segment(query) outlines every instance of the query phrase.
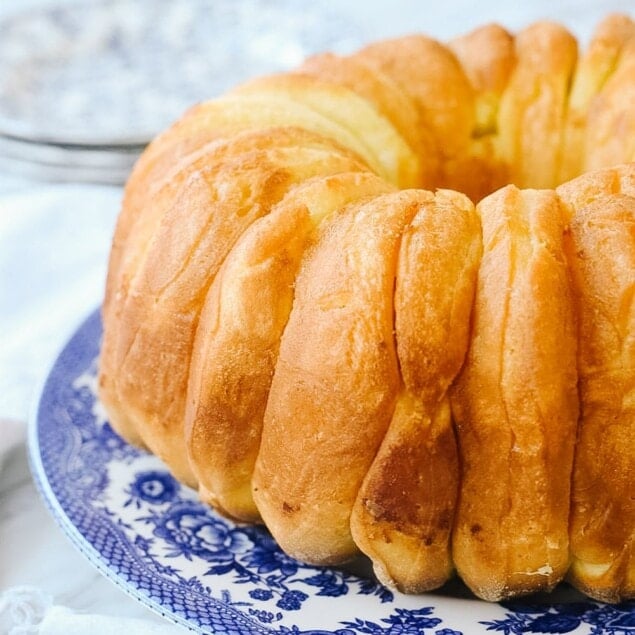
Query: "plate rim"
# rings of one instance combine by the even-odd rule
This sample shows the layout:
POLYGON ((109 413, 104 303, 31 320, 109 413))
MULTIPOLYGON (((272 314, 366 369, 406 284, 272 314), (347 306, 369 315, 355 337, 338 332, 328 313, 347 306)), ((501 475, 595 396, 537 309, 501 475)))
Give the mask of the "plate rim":
POLYGON ((39 433, 39 417, 41 406, 41 400, 47 385, 61 357, 80 330, 84 327, 101 312, 101 306, 89 312, 82 320, 78 321, 59 347, 48 365, 43 377, 39 379, 27 421, 27 457, 30 472, 40 498, 67 540, 84 557, 107 579, 130 597, 163 618, 176 625, 181 626, 193 632, 205 635, 204 631, 174 613, 167 612, 157 603, 124 580, 108 567, 102 556, 73 523, 59 501, 53 490, 45 470, 40 450, 39 433))
MULTIPOLYGON (((29 413, 27 425, 27 454, 30 471, 37 491, 55 522, 72 545, 102 575, 129 596, 172 624, 203 635, 214 633, 230 633, 229 626, 214 624, 212 631, 202 624, 198 624, 166 607, 126 579, 124 575, 113 567, 106 556, 97 549, 72 520, 54 490, 44 464, 40 442, 40 416, 48 391, 61 384, 55 381, 57 373, 68 376, 78 371, 80 362, 71 363, 71 371, 64 369, 69 363, 66 358, 73 350, 84 351, 77 340, 82 337, 89 343, 93 342, 95 323, 102 329, 101 305, 91 311, 69 331, 38 383, 29 413)), ((456 624, 448 619, 445 602, 462 601, 459 597, 445 597, 432 594, 427 605, 441 616, 440 633, 456 633, 455 628, 470 634, 475 626, 483 632, 494 630, 500 631, 496 618, 514 616, 516 610, 500 603, 494 603, 500 610, 497 617, 495 610, 487 616, 487 621, 465 614, 466 623, 456 624)), ((222 599, 210 596, 209 601, 210 614, 223 619, 223 609, 253 623, 255 633, 287 633, 285 630, 276 630, 269 624, 256 622, 244 612, 233 607, 222 599)), ((551 609, 563 603, 554 598, 554 603, 546 603, 544 612, 517 610, 520 614, 524 612, 555 618, 559 617, 559 612, 551 613, 551 609)), ((591 622, 585 620, 570 630, 541 631, 523 630, 518 632, 537 632, 550 633, 569 632, 582 634, 591 622)), ((586 597, 581 603, 589 605, 589 610, 597 608, 602 612, 604 607, 613 607, 586 597)), ((330 630, 313 630, 321 628, 319 624, 307 630, 297 631, 306 635, 312 633, 334 633, 330 630)), ((608 630, 596 623, 594 633, 618 633, 611 626, 608 630)), ((177 582, 159 577, 162 583, 184 591, 177 582)), ((279 625, 292 634, 298 626, 289 627, 279 625)), ((231 626, 240 630, 243 624, 236 623, 231 626)), ((215 591, 223 593, 221 586, 216 586, 215 591)), ((635 604, 632 612, 627 613, 635 618, 635 604)), ((79 373, 73 375, 73 379, 80 377, 79 373)), ((394 607, 398 612, 400 608, 397 603, 394 607)), ((88 371, 88 366, 81 373, 88 371)))
MULTIPOLYGON (((101 315, 102 305, 86 313, 84 318, 76 321, 72 328, 67 330, 60 344, 47 365, 45 372, 38 382, 27 421, 27 457, 30 472, 37 491, 45 506, 68 541, 103 576, 129 596, 172 624, 201 635, 218 635, 238 633, 221 625, 214 625, 213 629, 193 622, 173 611, 167 610, 157 601, 128 581, 110 566, 105 556, 94 547, 89 540, 72 521, 53 489, 45 468, 41 450, 39 435, 40 430, 39 419, 43 400, 50 382, 55 386, 59 385, 54 380, 58 366, 64 369, 63 357, 77 345, 77 339, 85 335, 86 330, 97 321, 101 330, 103 326, 101 315)), ((250 622, 249 627, 254 635, 280 635, 280 631, 272 628, 267 624, 258 622, 243 612, 233 608, 221 599, 214 597, 208 597, 210 614, 221 617, 223 610, 234 612, 237 617, 250 622)), ((316 631, 312 627, 310 631, 304 630, 298 631, 298 635, 329 634, 334 631, 316 631)), ((173 581, 159 578, 163 584, 169 585, 172 589, 181 589, 180 585, 173 581)), ((216 587, 216 592, 223 593, 221 587, 216 587)), ((294 630, 289 630, 290 635, 295 634, 294 630)), ((68 370, 61 373, 67 376, 68 370)), ((80 375, 73 375, 75 379, 80 375)), ((91 512, 96 513, 92 507, 91 512)))

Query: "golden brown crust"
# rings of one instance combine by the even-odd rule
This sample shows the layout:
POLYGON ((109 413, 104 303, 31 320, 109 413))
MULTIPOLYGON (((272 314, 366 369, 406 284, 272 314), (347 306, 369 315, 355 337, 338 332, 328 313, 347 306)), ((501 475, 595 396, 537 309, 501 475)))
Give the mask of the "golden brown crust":
POLYGON ((479 136, 496 133, 498 110, 501 98, 507 86, 516 64, 516 55, 513 36, 501 26, 494 24, 488 24, 452 41, 447 45, 455 53, 475 91, 476 101, 476 120, 473 135, 479 136))
POLYGON ((226 139, 216 137, 216 131, 203 128, 201 134, 206 132, 209 138, 196 137, 188 151, 178 145, 183 154, 169 142, 168 132, 154 140, 138 162, 126 184, 121 212, 118 218, 112 244, 108 270, 104 307, 107 312, 113 296, 120 283, 122 259, 129 257, 125 250, 129 238, 135 246, 133 252, 139 251, 136 247, 139 243, 146 244, 154 229, 167 200, 171 201, 194 170, 200 169, 202 165, 214 163, 229 156, 236 156, 259 149, 264 150, 274 147, 308 147, 330 149, 352 154, 335 141, 302 128, 285 125, 273 128, 264 126, 258 129, 239 132, 226 139), (165 190, 173 193, 171 198, 166 195, 165 190), (162 205, 161 209, 157 211, 157 205, 162 205), (163 157, 159 162, 156 157, 163 157))
POLYGON ((635 434, 635 257, 635 199, 613 194, 578 210, 571 224, 571 241, 569 260, 573 276, 580 331, 579 369, 582 415, 576 452, 573 481, 571 528, 572 567, 569 576, 574 585, 590 596, 603 601, 618 602, 633 595, 633 546, 635 535, 635 502, 632 495, 635 464, 633 449, 635 434))
MULTIPOLYGON (((581 414, 574 466, 572 492, 571 537, 572 565, 569 574, 570 581, 586 594, 602 601, 618 602, 635 594, 635 564, 633 556, 635 529, 635 504, 632 494, 635 459, 633 453, 635 433, 635 225, 635 192, 631 189, 628 195, 615 192, 617 179, 596 183, 596 189, 589 188, 589 179, 578 179, 587 185, 585 196, 567 200, 574 211, 566 244, 578 321, 578 366, 580 386, 581 414)), ((617 170, 606 170, 604 174, 619 175, 617 170)), ((630 176, 635 175, 635 166, 630 165, 630 176)))
POLYGON ((307 74, 288 73, 258 78, 233 89, 229 95, 265 97, 307 107, 340 128, 338 137, 345 140, 344 145, 358 153, 375 172, 389 182, 401 188, 419 186, 422 180, 421 160, 390 120, 374 107, 373 103, 343 85, 333 83, 307 74))
POLYGON ((193 346, 188 391, 188 409, 186 415, 186 434, 191 465, 198 479, 201 498, 231 516, 243 520, 257 520, 259 516, 251 494, 251 479, 260 441, 262 423, 281 336, 291 310, 296 273, 302 257, 316 228, 323 219, 351 202, 385 193, 392 189, 386 182, 369 172, 349 172, 327 177, 315 177, 292 189, 269 215, 253 223, 228 255, 206 298, 193 346))
POLYGON ((635 101, 635 37, 631 37, 622 49, 617 66, 589 107, 587 118, 585 141, 585 171, 595 170, 618 163, 635 160, 635 110, 632 105, 635 101))
MULTIPOLYGON (((562 161, 558 177, 560 183, 570 180, 583 172, 587 163, 587 155, 594 155, 595 164, 599 163, 593 139, 594 132, 590 128, 587 119, 590 108, 599 108, 593 103, 603 98, 599 96, 606 82, 615 71, 624 48, 635 36, 635 24, 628 16, 615 14, 607 16, 598 26, 588 48, 578 61, 568 100, 565 129, 562 145, 562 161)), ((603 157, 604 163, 597 167, 606 167, 612 164, 635 159, 631 156, 620 153, 618 156, 603 157)))
POLYGON ((432 187, 436 184, 438 175, 438 158, 431 135, 427 128, 419 125, 419 113, 413 101, 390 76, 365 62, 360 56, 339 56, 329 53, 309 57, 299 69, 300 73, 311 75, 328 82, 345 86, 373 104, 377 111, 391 122, 419 158, 421 165, 421 173, 416 187, 432 187))
POLYGON ((576 210, 592 203, 597 199, 615 194, 622 194, 635 198, 635 163, 614 166, 582 175, 557 187, 556 190, 566 211, 568 222, 572 219, 576 210))
POLYGON ((229 139, 245 131, 260 132, 269 128, 291 127, 328 138, 333 143, 353 153, 360 149, 360 144, 351 133, 336 122, 322 116, 313 109, 288 99, 253 95, 226 95, 220 98, 207 101, 190 108, 179 120, 155 139, 146 149, 135 166, 131 179, 132 187, 126 186, 126 197, 134 208, 142 206, 147 191, 160 187, 179 163, 211 142, 229 139))
POLYGON ((163 459, 178 477, 191 484, 195 483, 188 462, 183 432, 186 387, 193 341, 200 310, 208 288, 232 246, 253 221, 269 212, 291 187, 311 176, 363 169, 358 161, 336 151, 297 147, 256 151, 231 157, 193 171, 161 219, 131 282, 124 306, 113 325, 116 348, 113 367, 110 372, 118 401, 126 406, 126 414, 134 423, 137 433, 151 450, 163 459))
POLYGON ((498 118, 498 148, 502 159, 509 167, 510 181, 520 187, 551 188, 555 186, 561 158, 561 144, 565 121, 565 110, 569 86, 577 58, 577 44, 572 35, 561 26, 548 22, 539 22, 521 31, 515 38, 515 47, 517 63, 501 100, 498 118))
POLYGON ((419 125, 430 130, 436 143, 438 153, 442 160, 459 155, 467 148, 474 126, 474 96, 472 88, 459 63, 450 50, 435 40, 419 35, 382 41, 368 45, 353 56, 390 77, 413 101, 419 112, 419 125))
MULTIPOLYGON (((130 288, 152 240, 164 216, 182 194, 182 189, 189 180, 204 172, 207 166, 213 165, 257 151, 266 151, 275 148, 302 148, 348 155, 352 166, 355 156, 325 137, 297 128, 285 127, 281 128, 268 128, 236 134, 229 139, 212 142, 183 157, 174 165, 154 164, 155 171, 146 171, 143 159, 136 167, 128 182, 111 249, 102 318, 105 326, 100 359, 100 396, 110 412, 113 425, 119 434, 133 444, 144 446, 144 441, 136 429, 136 425, 117 395, 114 382, 119 362, 119 330, 117 325, 127 300, 130 288)), ((361 159, 357 169, 363 169, 361 159)))
POLYGON ((356 544, 372 559, 379 580, 408 592, 421 592, 438 587, 447 580, 452 570, 449 539, 458 489, 458 460, 447 391, 462 364, 468 342, 470 314, 481 248, 480 226, 473 206, 465 196, 449 191, 439 191, 436 196, 422 191, 417 198, 419 210, 402 237, 397 270, 395 297, 395 328, 398 356, 403 383, 388 431, 360 489, 351 518, 351 528, 356 544))
POLYGON ((475 30, 459 38, 452 40, 448 45, 458 58, 473 88, 475 96, 475 122, 467 155, 451 161, 446 167, 446 172, 451 175, 445 181, 449 183, 461 183, 460 189, 476 202, 509 182, 509 168, 499 155, 497 142, 498 134, 498 115, 501 98, 508 84, 516 63, 516 55, 513 36, 503 28, 493 23, 475 30))
POLYGON ((261 445, 254 475, 254 499, 269 530, 287 553, 311 563, 331 564, 347 560, 357 552, 350 533, 349 519, 358 490, 390 422, 399 383, 399 374, 393 339, 393 309, 392 294, 401 232, 417 209, 416 194, 401 192, 375 198, 367 203, 350 205, 321 226, 315 246, 308 252, 297 279, 294 303, 281 343, 265 416, 261 445))
POLYGON ((474 307, 473 328, 468 357, 452 394, 452 409, 456 420, 462 471, 458 510, 453 536, 453 554, 459 575, 478 596, 491 600, 551 588, 565 575, 568 565, 568 527, 569 489, 577 413, 574 322, 569 283, 562 248, 564 217, 555 192, 518 189, 510 185, 480 202, 478 207, 483 229, 483 252, 474 307))

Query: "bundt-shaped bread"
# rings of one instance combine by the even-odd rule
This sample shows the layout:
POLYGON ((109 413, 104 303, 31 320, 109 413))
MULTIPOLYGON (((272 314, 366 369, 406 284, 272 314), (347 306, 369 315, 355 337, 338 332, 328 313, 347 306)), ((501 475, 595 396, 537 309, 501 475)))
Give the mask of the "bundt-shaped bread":
POLYGON ((617 14, 602 21, 585 53, 563 26, 541 21, 514 35, 492 24, 446 44, 418 35, 374 43, 349 56, 317 55, 293 72, 253 80, 212 101, 195 106, 147 147, 129 179, 113 242, 104 305, 99 390, 116 432, 160 456, 178 479, 198 489, 202 499, 236 520, 265 523, 286 553, 314 564, 338 564, 362 552, 370 557, 380 580, 411 593, 437 588, 456 572, 479 597, 494 600, 552 588, 565 577, 590 597, 613 603, 635 595, 634 535, 635 373, 635 162, 635 43, 635 23, 617 14))

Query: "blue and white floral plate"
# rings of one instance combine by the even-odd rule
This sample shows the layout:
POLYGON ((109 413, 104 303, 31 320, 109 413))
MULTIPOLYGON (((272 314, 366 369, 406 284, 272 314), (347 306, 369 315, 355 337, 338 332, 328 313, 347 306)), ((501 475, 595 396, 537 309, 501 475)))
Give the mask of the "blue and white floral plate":
POLYGON ((635 603, 609 606, 587 600, 564 586, 550 596, 502 604, 491 604, 474 599, 458 582, 436 593, 408 597, 379 586, 363 561, 348 569, 318 568, 301 564, 286 556, 262 527, 235 525, 198 502, 195 493, 173 480, 159 460, 124 443, 110 428, 104 411, 96 396, 96 363, 102 329, 98 310, 81 325, 57 359, 44 386, 30 431, 30 456, 35 480, 55 519, 77 547, 104 574, 133 597, 173 621, 200 633, 306 635, 472 635, 478 633, 559 633, 624 635, 635 632, 635 603))

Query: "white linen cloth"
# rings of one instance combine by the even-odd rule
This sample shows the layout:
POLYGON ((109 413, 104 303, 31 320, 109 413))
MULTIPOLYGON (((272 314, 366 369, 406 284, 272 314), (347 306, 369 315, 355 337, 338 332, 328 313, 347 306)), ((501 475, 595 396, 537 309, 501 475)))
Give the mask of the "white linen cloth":
POLYGON ((26 427, 22 421, 8 419, 4 419, 0 421, 0 474, 1 476, 3 466, 8 456, 12 450, 24 442, 26 434, 26 427))
POLYGON ((99 305, 102 299, 110 244, 122 194, 120 188, 75 185, 31 186, 26 189, 0 198, 0 417, 26 421, 34 391, 58 351, 86 314, 99 305))
POLYGON ((12 635, 119 635, 129 633, 136 635, 175 635, 177 628, 169 624, 157 624, 147 620, 90 614, 81 614, 64 607, 53 604, 53 598, 36 587, 14 587, 0 594, 0 632, 12 635))
POLYGON ((3 191, 0 175, 0 635, 106 635, 126 633, 137 635, 174 635, 187 631, 155 615, 100 575, 75 549, 56 526, 36 493, 28 472, 25 442, 28 415, 34 406, 35 392, 62 346, 84 317, 100 303, 103 292, 109 248, 122 194, 120 188, 73 185, 41 186, 10 181, 3 191))

